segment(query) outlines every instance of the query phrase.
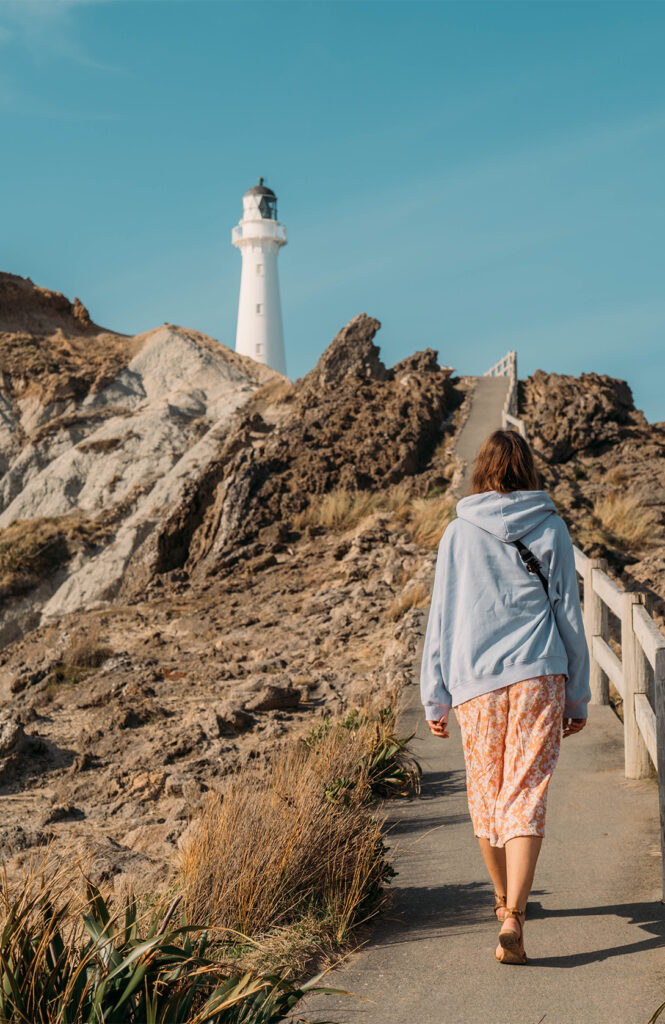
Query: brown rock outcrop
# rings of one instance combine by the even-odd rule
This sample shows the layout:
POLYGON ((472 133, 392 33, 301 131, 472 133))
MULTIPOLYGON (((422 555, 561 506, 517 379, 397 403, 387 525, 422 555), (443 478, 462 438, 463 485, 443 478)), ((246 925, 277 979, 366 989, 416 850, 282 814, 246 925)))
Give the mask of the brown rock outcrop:
POLYGON ((267 526, 288 523, 314 499, 334 489, 379 490, 423 471, 442 435, 441 426, 462 399, 451 379, 452 370, 438 365, 436 353, 429 349, 411 356, 388 370, 381 361, 374 339, 381 323, 363 313, 351 320, 337 335, 311 372, 297 382, 280 401, 280 414, 272 413, 274 429, 255 413, 241 417, 221 452, 218 464, 197 482, 193 480, 187 496, 164 525, 150 573, 167 571, 179 565, 216 569, 234 552, 253 541, 267 526))
POLYGON ((627 382, 596 373, 583 374, 578 378, 539 371, 520 384, 520 414, 525 419, 528 437, 534 448, 545 485, 569 526, 574 540, 588 555, 607 558, 612 572, 628 590, 646 590, 652 594, 656 615, 662 622, 665 618, 665 423, 649 424, 635 405, 627 382))
POLYGON ((550 463, 564 462, 575 454, 596 452, 630 434, 631 428, 644 429, 647 425, 644 414, 635 409, 631 389, 625 381, 594 373, 583 373, 578 378, 538 370, 520 385, 520 404, 521 412, 528 424, 529 438, 543 460, 550 463))
POLYGON ((42 403, 55 402, 63 403, 83 397, 90 390, 98 390, 128 363, 137 347, 132 338, 107 330, 93 323, 86 308, 78 298, 72 303, 61 293, 37 286, 30 279, 0 272, 0 378, 3 390, 12 395, 37 395, 42 403))

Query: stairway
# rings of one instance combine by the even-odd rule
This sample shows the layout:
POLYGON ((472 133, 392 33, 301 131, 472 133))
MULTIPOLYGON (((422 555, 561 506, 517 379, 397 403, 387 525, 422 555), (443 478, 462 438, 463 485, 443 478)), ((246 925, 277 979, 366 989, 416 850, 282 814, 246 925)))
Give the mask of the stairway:
POLYGON ((471 401, 471 407, 468 417, 459 434, 455 447, 455 454, 465 462, 464 472, 456 489, 460 498, 467 493, 471 478, 473 461, 482 443, 489 434, 502 426, 502 412, 510 384, 508 376, 481 376, 477 378, 471 401))

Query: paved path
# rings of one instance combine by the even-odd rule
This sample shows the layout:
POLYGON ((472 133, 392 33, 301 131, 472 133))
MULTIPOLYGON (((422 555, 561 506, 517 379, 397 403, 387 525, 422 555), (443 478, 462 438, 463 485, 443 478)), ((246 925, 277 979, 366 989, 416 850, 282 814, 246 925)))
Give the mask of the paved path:
POLYGON ((466 493, 470 479, 473 461, 482 442, 492 431, 501 428, 503 406, 508 392, 509 380, 507 376, 482 376, 477 378, 469 415, 461 430, 455 446, 456 454, 466 462, 466 469, 459 486, 460 494, 466 493))
POLYGON ((398 876, 394 881, 395 905, 378 924, 368 945, 326 979, 328 983, 351 991, 373 1002, 349 997, 312 997, 303 1010, 307 1018, 349 1024, 644 1024, 665 998, 665 908, 659 901, 660 872, 657 789, 654 780, 630 781, 623 778, 622 726, 609 707, 591 707, 588 727, 578 736, 565 739, 550 788, 546 834, 529 907, 525 937, 530 966, 512 967, 497 965, 493 957, 498 927, 491 913, 492 893, 468 816, 461 742, 456 720, 451 717, 451 739, 438 741, 426 731, 414 684, 404 692, 409 705, 401 720, 405 732, 417 728, 415 750, 426 768, 422 798, 389 805, 398 876))

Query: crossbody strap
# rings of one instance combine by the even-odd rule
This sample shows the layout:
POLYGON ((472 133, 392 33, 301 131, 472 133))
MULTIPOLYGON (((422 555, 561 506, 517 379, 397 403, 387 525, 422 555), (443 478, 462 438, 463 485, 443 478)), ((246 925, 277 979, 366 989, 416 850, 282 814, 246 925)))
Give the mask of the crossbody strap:
POLYGON ((538 560, 531 550, 519 540, 511 542, 517 549, 522 560, 529 572, 538 576, 546 594, 549 600, 549 589, 547 580, 542 571, 542 568, 538 560))

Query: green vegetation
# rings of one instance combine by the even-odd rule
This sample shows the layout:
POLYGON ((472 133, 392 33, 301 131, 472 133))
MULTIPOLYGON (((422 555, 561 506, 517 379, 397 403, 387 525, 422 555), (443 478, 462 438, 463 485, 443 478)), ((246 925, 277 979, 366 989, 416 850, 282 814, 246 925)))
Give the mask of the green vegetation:
POLYGON ((394 704, 390 704, 374 713, 354 709, 345 718, 333 723, 329 716, 305 737, 305 743, 315 755, 325 748, 326 744, 345 743, 344 733, 350 733, 354 750, 349 759, 350 766, 356 768, 350 782, 354 789, 358 778, 366 789, 366 799, 370 801, 420 791, 421 768, 418 762, 408 751, 408 744, 413 736, 400 737, 397 733, 394 704))
POLYGON ((17 887, 2 887, 2 931, 0 937, 0 1024, 216 1024, 272 1024, 279 1021, 319 979, 299 988, 279 977, 246 974, 228 977, 216 959, 206 956, 208 937, 204 929, 171 924, 178 900, 164 912, 153 912, 148 920, 139 920, 136 902, 128 897, 121 912, 115 917, 98 889, 88 883, 86 903, 77 910, 72 905, 70 872, 28 874, 17 887))

